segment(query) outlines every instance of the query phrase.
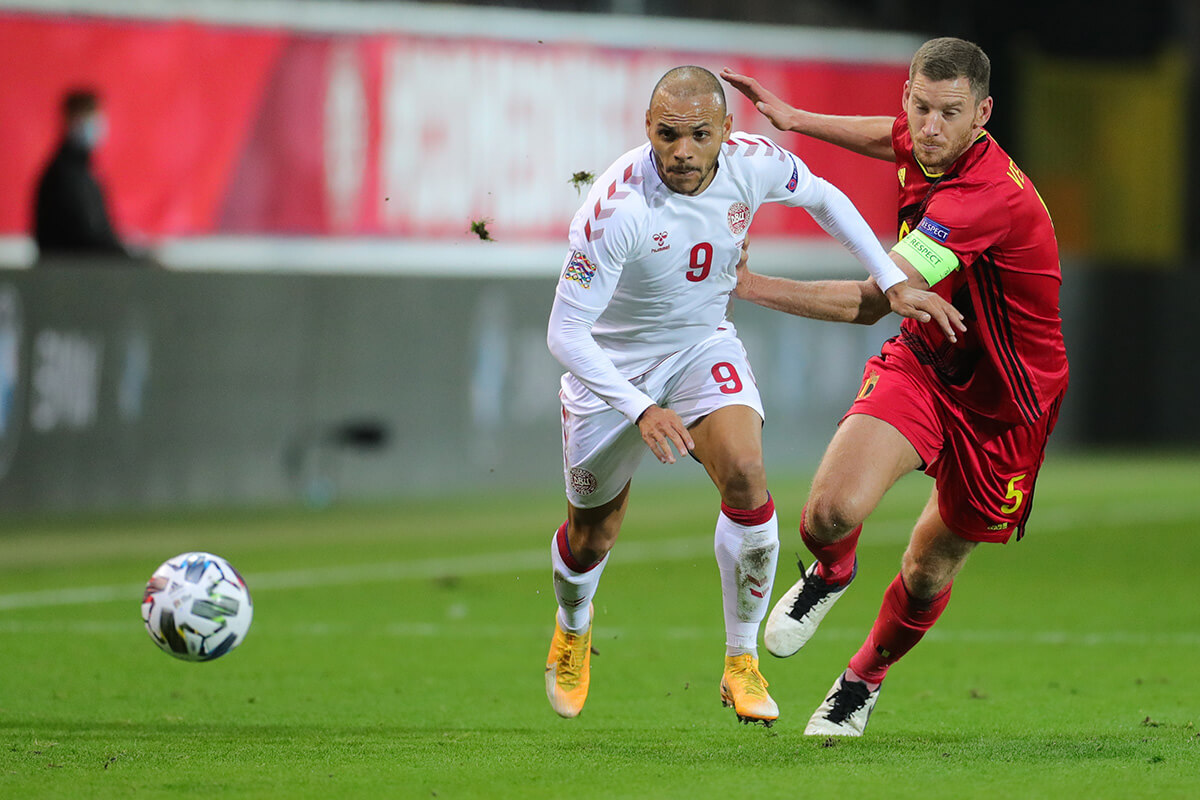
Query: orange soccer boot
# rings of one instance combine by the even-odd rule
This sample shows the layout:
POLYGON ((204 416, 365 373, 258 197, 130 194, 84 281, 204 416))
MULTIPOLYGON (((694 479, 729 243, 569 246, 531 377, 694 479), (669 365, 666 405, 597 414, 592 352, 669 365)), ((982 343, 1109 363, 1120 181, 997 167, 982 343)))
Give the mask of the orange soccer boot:
POLYGON ((724 673, 721 682, 721 698, 724 706, 734 708, 739 720, 744 723, 760 723, 769 728, 779 715, 778 707, 767 691, 768 683, 759 671, 757 658, 748 653, 735 656, 726 656, 724 673))
POLYGON ((555 628, 545 669, 546 692, 551 705, 557 714, 566 718, 574 718, 581 712, 587 697, 590 679, 591 624, 584 633, 574 634, 563 630, 556 617, 555 628))

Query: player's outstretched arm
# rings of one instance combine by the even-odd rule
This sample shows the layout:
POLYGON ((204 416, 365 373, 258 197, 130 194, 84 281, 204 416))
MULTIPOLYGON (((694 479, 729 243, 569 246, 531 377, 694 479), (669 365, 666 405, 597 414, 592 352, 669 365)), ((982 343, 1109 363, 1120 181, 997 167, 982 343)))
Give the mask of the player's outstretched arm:
POLYGON ((870 325, 876 322, 889 312, 887 299, 873 281, 828 280, 816 281, 801 281, 746 272, 741 278, 735 293, 737 297, 771 309, 798 316, 825 321, 843 322, 870 325))
POLYGON ((779 130, 801 133, 845 148, 860 154, 889 161, 894 160, 894 153, 891 142, 892 117, 880 116, 847 116, 818 114, 793 107, 765 88, 753 77, 740 74, 726 68, 720 73, 722 78, 745 95, 755 106, 779 130))
POLYGON ((927 290, 925 280, 908 265, 893 257, 909 279, 893 285, 885 294, 872 279, 861 281, 838 280, 802 281, 756 274, 748 268, 748 242, 744 247, 737 269, 738 282, 735 291, 737 297, 774 310, 813 319, 871 325, 886 315, 889 311, 924 322, 936 322, 951 342, 957 341, 957 333, 966 330, 962 314, 951 304, 935 293, 927 290))
POLYGON ((888 299, 873 280, 858 281, 842 280, 801 281, 752 273, 748 265, 749 242, 743 244, 741 257, 737 267, 738 282, 734 293, 736 297, 771 309, 798 316, 825 321, 843 322, 871 325, 889 312, 888 299))

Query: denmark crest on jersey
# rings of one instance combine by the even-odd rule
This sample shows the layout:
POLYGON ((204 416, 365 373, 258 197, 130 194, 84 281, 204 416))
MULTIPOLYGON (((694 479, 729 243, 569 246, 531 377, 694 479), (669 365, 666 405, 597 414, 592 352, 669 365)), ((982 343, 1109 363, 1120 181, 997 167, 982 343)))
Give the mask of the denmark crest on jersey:
POLYGON ((564 280, 578 282, 584 289, 589 288, 596 271, 595 267, 583 252, 575 250, 571 253, 563 275, 564 280))
POLYGON ((728 222, 731 232, 736 235, 744 233, 750 222, 750 209, 748 205, 740 201, 732 204, 728 211, 728 222))

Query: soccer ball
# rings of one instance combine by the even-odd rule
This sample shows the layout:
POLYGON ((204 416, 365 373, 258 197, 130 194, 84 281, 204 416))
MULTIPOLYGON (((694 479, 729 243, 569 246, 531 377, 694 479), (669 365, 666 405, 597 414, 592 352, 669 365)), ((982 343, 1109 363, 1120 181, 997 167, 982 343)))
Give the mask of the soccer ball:
POLYGON ((170 559, 157 568, 147 584, 141 607, 141 614, 149 635, 162 650, 178 658, 189 661, 208 661, 220 657, 239 645, 246 635, 252 621, 253 609, 250 593, 240 574, 223 558, 206 552, 189 552, 170 559))

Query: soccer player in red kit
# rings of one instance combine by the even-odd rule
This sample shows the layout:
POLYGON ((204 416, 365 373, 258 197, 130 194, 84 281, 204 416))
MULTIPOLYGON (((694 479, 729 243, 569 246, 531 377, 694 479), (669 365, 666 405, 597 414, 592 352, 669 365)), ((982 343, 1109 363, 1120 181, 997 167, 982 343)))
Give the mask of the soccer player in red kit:
MULTIPOLYGON (((936 480, 931 495, 914 528, 898 574, 887 589, 874 627, 809 722, 805 734, 861 736, 889 667, 917 643, 946 607, 954 578, 977 543, 1021 539, 1030 514, 1035 482, 1067 383, 1068 371, 1059 313, 1060 265, 1051 218, 1035 187, 984 128, 992 110, 989 59, 978 46, 954 37, 927 41, 914 55, 898 118, 818 115, 788 106, 752 78, 726 70, 721 76, 749 97, 777 128, 808 134, 863 154, 895 161, 899 185, 899 241, 890 254, 917 288, 929 287, 962 311, 967 330, 952 339, 936 327, 902 322, 900 331, 865 366, 862 386, 821 461, 801 520, 800 535, 816 560, 772 610, 763 640, 775 656, 791 656, 805 644, 857 573, 856 544, 864 521, 898 478, 919 467, 936 480)), ((803 297, 796 282, 754 274, 742 266, 737 295, 770 308, 796 313, 803 297)), ((864 291, 864 313, 858 322, 881 316, 879 299, 864 291)))

